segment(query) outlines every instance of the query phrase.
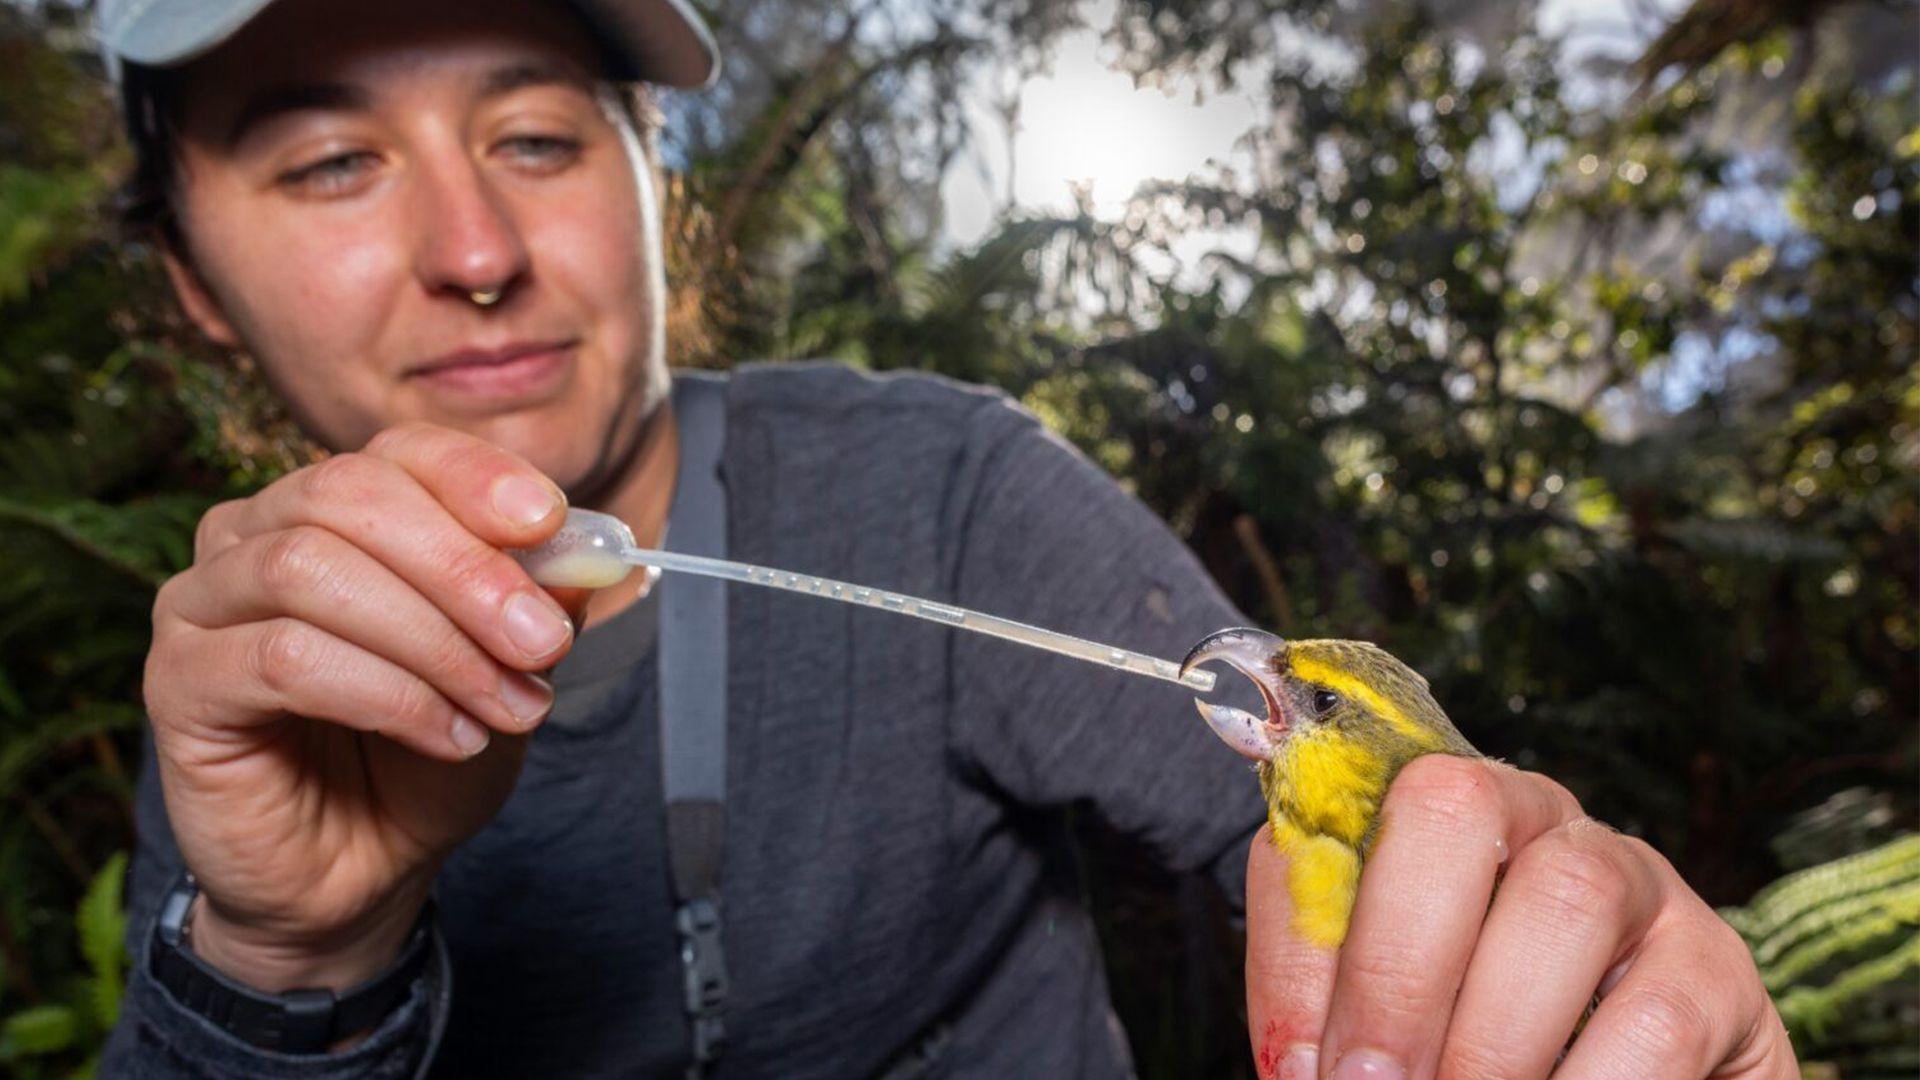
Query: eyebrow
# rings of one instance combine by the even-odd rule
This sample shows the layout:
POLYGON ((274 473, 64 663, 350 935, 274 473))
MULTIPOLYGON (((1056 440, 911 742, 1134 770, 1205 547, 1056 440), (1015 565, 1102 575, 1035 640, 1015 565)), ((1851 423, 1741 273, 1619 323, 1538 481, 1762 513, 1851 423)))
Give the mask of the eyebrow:
POLYGON ((238 112, 228 130, 225 142, 228 149, 236 148, 253 130, 282 115, 308 110, 365 111, 372 105, 369 96, 362 88, 340 83, 311 83, 273 86, 253 93, 238 112))
POLYGON ((594 93, 594 81, 575 66, 552 61, 538 61, 517 63, 492 70, 482 82, 480 93, 482 99, 500 96, 525 87, 556 84, 571 86, 590 96, 594 93))
MULTIPOLYGON (((347 83, 324 82, 273 85, 251 95, 236 115, 226 134, 226 148, 235 148, 254 130, 283 115, 308 110, 345 111, 366 111, 372 107, 372 97, 361 87, 347 83)), ((484 100, 498 97, 527 87, 559 84, 573 87, 590 96, 594 94, 594 81, 573 66, 543 61, 511 64, 490 70, 481 83, 478 96, 484 100)))

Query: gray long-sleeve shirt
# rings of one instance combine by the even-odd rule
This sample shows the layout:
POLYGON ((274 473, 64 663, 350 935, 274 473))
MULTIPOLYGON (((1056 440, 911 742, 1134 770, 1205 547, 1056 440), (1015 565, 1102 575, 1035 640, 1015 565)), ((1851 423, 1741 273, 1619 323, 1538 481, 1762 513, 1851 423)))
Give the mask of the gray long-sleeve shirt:
MULTIPOLYGON (((953 1034, 933 1074, 957 1077, 1119 1077, 1132 1070, 1109 1006, 1097 943, 1074 878, 1062 810, 1085 806, 1177 871, 1209 870, 1239 906, 1247 840, 1264 815, 1249 769, 1195 720, 1185 690, 895 615, 765 589, 729 585, 728 829, 722 885, 731 991, 718 1077, 870 1077, 944 1021, 953 1034)), ((445 949, 374 1035, 340 1055, 284 1055, 250 1048, 182 1007, 147 972, 157 902, 180 868, 149 755, 140 790, 129 937, 135 970, 101 1073, 108 1077, 405 1077, 427 1064, 433 1076, 679 1076, 689 1056, 666 862, 658 753, 655 605, 646 600, 585 633, 556 672, 557 706, 533 738, 519 785, 498 816, 449 860, 434 887, 445 949)), ((1207 632, 1243 621, 1187 550, 1145 508, 1003 395, 923 375, 873 377, 827 364, 773 364, 737 368, 728 387, 725 475, 732 557, 935 598, 1175 659, 1207 632)))

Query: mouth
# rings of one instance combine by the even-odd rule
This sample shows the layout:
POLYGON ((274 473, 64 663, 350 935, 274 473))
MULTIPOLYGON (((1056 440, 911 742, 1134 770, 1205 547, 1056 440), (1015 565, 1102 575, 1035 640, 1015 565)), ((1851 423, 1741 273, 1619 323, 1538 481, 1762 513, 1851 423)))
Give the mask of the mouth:
POLYGON ((1237 752, 1256 761, 1268 761, 1287 728, 1286 714, 1279 704, 1272 660, 1286 644, 1282 638, 1253 628, 1234 628, 1217 632, 1197 643, 1180 665, 1181 676, 1211 661, 1220 660, 1249 678, 1259 690, 1268 716, 1264 720, 1244 710, 1194 699, 1198 710, 1213 732, 1237 752))
POLYGON ((469 348, 453 351, 405 370, 403 377, 455 397, 493 402, 537 396, 552 389, 566 375, 572 361, 576 340, 541 342, 518 342, 492 349, 469 348))

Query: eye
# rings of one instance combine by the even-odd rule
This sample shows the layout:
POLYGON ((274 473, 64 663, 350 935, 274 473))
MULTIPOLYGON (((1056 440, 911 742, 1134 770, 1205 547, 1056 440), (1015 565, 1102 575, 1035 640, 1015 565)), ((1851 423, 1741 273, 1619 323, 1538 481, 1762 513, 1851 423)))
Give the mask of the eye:
POLYGON ((286 186, 314 194, 336 194, 348 188, 376 163, 376 156, 369 152, 357 151, 335 155, 305 166, 287 171, 278 179, 286 186))
POLYGON ((579 157, 582 147, 579 140, 559 136, 523 135, 505 139, 502 145, 506 152, 521 163, 534 168, 551 170, 563 167, 579 157))
POLYGON ((1312 705, 1317 716, 1324 716, 1339 705, 1341 699, 1336 693, 1325 689, 1316 689, 1313 694, 1312 705))

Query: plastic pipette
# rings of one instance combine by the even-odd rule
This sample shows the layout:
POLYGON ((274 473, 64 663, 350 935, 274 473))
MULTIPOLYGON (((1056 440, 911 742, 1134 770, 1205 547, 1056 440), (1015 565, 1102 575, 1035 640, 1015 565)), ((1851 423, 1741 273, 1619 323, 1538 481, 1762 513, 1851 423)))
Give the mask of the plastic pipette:
POLYGON ((630 529, 618 518, 594 511, 570 509, 561 530, 539 547, 509 552, 543 585, 600 588, 622 580, 638 565, 796 592, 910 616, 1019 643, 1131 673, 1153 677, 1208 693, 1215 687, 1216 673, 1197 669, 1182 675, 1176 663, 995 616, 887 590, 744 563, 639 547, 630 529))

